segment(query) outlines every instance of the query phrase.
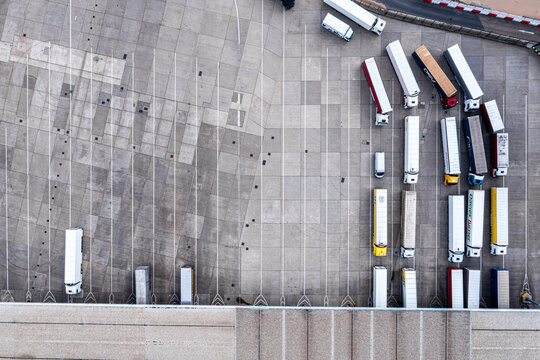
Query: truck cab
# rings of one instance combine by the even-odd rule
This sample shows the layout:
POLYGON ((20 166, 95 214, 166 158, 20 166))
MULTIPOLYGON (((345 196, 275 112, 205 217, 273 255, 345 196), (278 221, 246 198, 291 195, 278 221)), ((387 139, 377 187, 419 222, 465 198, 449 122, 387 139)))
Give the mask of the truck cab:
POLYGON ((467 99, 467 97, 464 101, 464 111, 466 112, 470 112, 474 110, 478 110, 480 107, 480 100, 478 99, 467 99))
POLYGON ((459 175, 457 175, 445 174, 444 183, 444 185, 454 184, 458 184, 459 180, 459 175))
POLYGON ((389 115, 387 114, 383 114, 377 113, 376 116, 375 125, 378 126, 383 126, 388 124, 389 122, 389 115))
POLYGON ((404 107, 405 109, 412 108, 418 106, 418 96, 410 96, 404 95, 404 107))
POLYGON ((371 31, 377 34, 377 35, 381 35, 386 25, 386 22, 380 18, 377 17, 377 19, 372 28, 371 27, 371 31))
POLYGON ((480 185, 483 183, 484 177, 483 175, 478 175, 473 173, 469 173, 468 176, 468 181, 469 185, 480 185))
POLYGON ((448 109, 453 107, 457 105, 458 104, 457 97, 456 95, 449 97, 444 97, 446 98, 441 97, 441 100, 442 106, 444 109, 448 109))

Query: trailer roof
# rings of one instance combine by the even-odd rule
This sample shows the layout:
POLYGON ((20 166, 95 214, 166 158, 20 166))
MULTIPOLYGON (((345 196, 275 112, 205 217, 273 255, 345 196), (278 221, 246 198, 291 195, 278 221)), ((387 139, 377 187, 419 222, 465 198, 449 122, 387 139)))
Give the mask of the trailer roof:
POLYGON ((461 84, 466 95, 472 99, 477 99, 483 96, 483 92, 478 83, 464 56, 461 51, 458 45, 456 44, 446 50, 444 54, 448 61, 456 77, 460 77, 462 80, 461 84))
POLYGON ((457 90, 435 60, 426 47, 423 45, 415 51, 420 60, 422 61, 445 94, 446 94, 447 98, 456 94, 457 90))
POLYGON ((379 113, 385 114, 393 110, 389 100, 379 71, 374 57, 364 60, 364 68, 368 82, 373 94, 379 113))

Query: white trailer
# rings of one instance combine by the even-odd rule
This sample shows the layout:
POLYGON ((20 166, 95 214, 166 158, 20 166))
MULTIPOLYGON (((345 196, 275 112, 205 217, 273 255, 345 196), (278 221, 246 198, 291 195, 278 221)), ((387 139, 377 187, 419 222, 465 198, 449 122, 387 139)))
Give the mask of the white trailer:
POLYGON ((404 178, 403 182, 406 184, 417 184, 418 178, 420 157, 419 144, 419 116, 405 116, 404 153, 404 178))
POLYGON ((415 251, 416 227, 416 191, 403 191, 402 194, 401 223, 401 256, 406 258, 410 257, 414 257, 415 251))
POLYGON ((508 171, 509 163, 509 142, 508 144, 509 137, 508 133, 503 133, 499 132, 491 135, 492 137, 492 176, 495 177, 502 176, 506 176, 508 171))
POLYGON ((449 246, 448 261, 454 263, 459 263, 463 261, 463 259, 465 248, 465 228, 464 213, 465 215, 464 200, 465 200, 463 195, 448 195, 448 230, 449 246))
POLYGON ((353 34, 352 28, 347 24, 331 14, 327 13, 322 23, 322 27, 326 29, 347 41, 349 41, 353 34))
POLYGON ((181 268, 181 305, 193 305, 194 281, 194 275, 192 266, 186 265, 181 268))
POLYGON ((484 190, 468 190, 467 219, 467 233, 466 237, 467 243, 467 257, 480 257, 483 243, 483 234, 484 212, 484 190))
POLYGON ((373 269, 373 286, 372 295, 373 307, 378 308, 387 308, 387 269, 383 266, 374 266, 373 269))
POLYGON ((71 296, 80 294, 82 291, 82 260, 83 250, 82 246, 83 238, 83 230, 80 228, 70 228, 65 230, 65 251, 64 281, 66 294, 71 296))
POLYGON ((479 109, 480 105, 480 99, 483 95, 483 92, 478 83, 474 75, 461 51, 457 44, 444 51, 444 55, 454 74, 458 83, 462 89, 465 95, 464 110, 466 112, 479 109))
POLYGON ((386 46, 386 50, 396 73, 404 93, 404 109, 415 107, 418 105, 418 97, 420 90, 399 40, 395 40, 386 46))
POLYGON ((471 309, 478 309, 480 306, 480 301, 481 279, 481 274, 480 270, 476 269, 472 269, 465 267, 465 307, 471 309))
POLYGON ((463 274, 463 270, 459 268, 448 268, 448 308, 463 309, 464 307, 464 299, 463 274))
POLYGON ((503 309, 507 309, 510 307, 509 284, 509 270, 502 268, 493 268, 492 271, 492 279, 493 289, 492 293, 494 306, 496 308, 503 309))
POLYGON ((373 254, 376 256, 386 256, 388 240, 387 239, 387 189, 374 189, 373 197, 374 195, 373 204, 374 217, 373 242, 373 254))
POLYGON ((491 255, 506 255, 509 241, 508 230, 508 188, 491 188, 491 255))
POLYGON ((150 270, 149 266, 138 266, 135 271, 136 296, 136 304, 150 304, 150 296, 151 298, 150 289, 150 270))
POLYGON ((403 307, 406 308, 417 308, 417 297, 416 274, 416 270, 409 268, 403 268, 402 271, 402 285, 403 307))
POLYGON ((392 108, 375 60, 373 57, 363 61, 362 66, 368 81, 371 95, 375 102, 377 110, 375 125, 380 126, 387 125, 389 120, 389 114, 392 110, 392 108))
POLYGON ((452 184, 457 184, 459 180, 460 171, 459 142, 457 132, 457 125, 455 117, 450 117, 440 120, 443 152, 445 177, 444 183, 445 185, 452 184))
POLYGON ((492 100, 482 104, 481 107, 482 116, 487 129, 490 134, 498 133, 499 132, 504 131, 504 124, 497 105, 496 100, 492 100))
POLYGON ((385 27, 386 23, 385 21, 367 11, 352 1, 348 0, 323 0, 323 2, 349 18, 365 29, 373 32, 378 35, 382 33, 385 27))

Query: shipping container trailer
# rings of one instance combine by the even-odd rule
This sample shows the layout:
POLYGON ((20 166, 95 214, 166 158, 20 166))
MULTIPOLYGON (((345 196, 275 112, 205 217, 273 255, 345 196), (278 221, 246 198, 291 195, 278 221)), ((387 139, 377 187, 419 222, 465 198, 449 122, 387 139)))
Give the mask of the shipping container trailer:
POLYGON ((151 300, 150 301, 151 296, 150 287, 150 266, 138 266, 135 271, 136 296, 136 304, 150 304, 151 300))
POLYGON ((459 180, 460 170, 460 161, 459 142, 457 130, 457 123, 455 117, 448 117, 440 120, 443 152, 444 168, 445 175, 444 182, 445 185, 452 184, 457 184, 459 180))
POLYGON ((492 285, 493 287, 492 292, 493 302, 494 308, 504 309, 508 309, 510 307, 509 286, 509 270, 502 268, 493 268, 492 271, 492 285))
POLYGON ((387 269, 383 266, 374 266, 373 269, 373 295, 372 293, 373 301, 373 307, 378 308, 387 308, 387 269))
POLYGON ((371 57, 363 61, 362 66, 367 79, 371 95, 375 102, 377 109, 375 125, 380 126, 387 125, 389 120, 389 114, 392 110, 391 105, 376 63, 375 58, 371 57))
POLYGON ((463 259, 465 248, 465 207, 464 202, 466 198, 462 195, 448 195, 448 228, 449 246, 448 261, 454 263, 459 263, 463 261, 463 259))
POLYGON ((496 255, 507 255, 507 247, 509 242, 508 231, 508 188, 496 187, 491 188, 491 254, 496 255))
POLYGON ((407 184, 416 184, 418 180, 420 157, 419 142, 419 116, 407 116, 404 120, 405 124, 404 129, 405 132, 404 137, 404 178, 403 182, 407 184))
POLYGON ((80 294, 82 291, 82 270, 83 248, 83 232, 82 228, 70 228, 65 230, 65 241, 64 274, 65 293, 71 296, 80 294))
POLYGON ((499 133, 491 134, 492 156, 492 177, 506 176, 508 172, 509 162, 509 138, 508 133, 499 133))
POLYGON ((471 309, 478 309, 480 306, 481 277, 481 272, 477 269, 471 269, 466 267, 464 272, 465 284, 465 307, 471 309))
POLYGON ((463 270, 459 268, 455 268, 449 267, 448 270, 448 307, 456 309, 464 309, 464 295, 463 270))
POLYGON ((386 50, 390 59, 404 93, 404 109, 415 107, 418 105, 418 98, 420 90, 413 73, 399 40, 395 40, 386 46, 386 50))
POLYGON ((487 173, 487 163, 485 154, 483 138, 480 120, 479 116, 472 116, 464 119, 464 130, 468 153, 469 161, 469 168, 468 181, 469 185, 479 185, 483 183, 485 173, 487 173))
POLYGON ((416 270, 409 268, 403 268, 402 271, 402 285, 403 307, 406 308, 417 308, 417 295, 416 274, 416 270))
POLYGON ((497 105, 496 100, 491 100, 486 102, 481 105, 482 118, 483 118, 487 131, 492 134, 504 131, 504 124, 497 105))
POLYGON ((401 257, 413 257, 415 253, 416 233, 416 191, 402 191, 401 225, 401 257))
POLYGON ((386 256, 387 248, 387 200, 387 189, 374 189, 373 198, 374 223, 373 236, 373 254, 376 256, 386 256))
POLYGON ((194 287, 194 274, 193 267, 189 265, 181 266, 181 305, 193 305, 194 287))
POLYGON ((468 190, 467 217, 466 239, 467 245, 467 257, 480 257, 483 243, 484 208, 484 190, 468 190))

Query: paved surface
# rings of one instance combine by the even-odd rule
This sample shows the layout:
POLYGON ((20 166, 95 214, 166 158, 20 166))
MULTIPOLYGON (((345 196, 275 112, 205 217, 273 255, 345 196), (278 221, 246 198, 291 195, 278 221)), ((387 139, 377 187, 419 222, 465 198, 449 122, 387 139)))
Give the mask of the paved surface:
MULTIPOLYGON (((538 213, 540 149, 535 141, 540 125, 540 64, 537 56, 523 49, 387 19, 386 31, 379 37, 354 26, 355 34, 349 44, 320 28, 321 17, 331 10, 319 1, 301 2, 285 14, 279 1, 112 1, 74 2, 70 13, 67 4, 50 1, 10 1, 0 4, 0 84, 1 138, 7 130, 8 187, 1 180, 0 234, 5 234, 6 198, 8 227, 7 257, 2 236, 0 277, 4 300, 11 295, 18 301, 67 300, 63 292, 64 228, 80 225, 85 231, 83 285, 87 301, 124 303, 130 299, 134 266, 148 265, 152 267, 151 283, 156 303, 169 303, 179 291, 179 267, 185 264, 195 265, 198 302, 281 304, 340 305, 347 293, 359 307, 369 305, 371 266, 383 265, 389 268, 391 304, 400 304, 400 269, 414 266, 418 271, 419 306, 445 305, 447 256, 447 194, 466 193, 468 186, 444 187, 437 120, 446 115, 464 119, 459 107, 442 113, 432 85, 413 63, 425 108, 407 112, 401 108, 402 91, 383 47, 398 38, 408 54, 424 43, 450 74, 441 51, 458 42, 483 87, 486 101, 494 98, 500 104, 511 140, 511 167, 507 178, 487 179, 483 189, 504 185, 510 188, 510 247, 506 258, 489 255, 489 200, 486 204, 483 259, 466 259, 462 266, 482 267, 482 295, 487 307, 491 304, 490 268, 504 266, 511 271, 511 307, 517 307, 526 265, 533 292, 540 291, 538 244, 532 240, 540 228, 538 213), (403 117, 417 113, 426 139, 421 145, 421 169, 418 190, 417 249, 415 260, 398 258, 401 190, 411 188, 402 184, 403 117), (367 82, 360 68, 362 59, 375 56, 394 108, 389 127, 375 129, 367 82), (370 249, 371 189, 389 188, 389 231, 392 246, 386 258, 372 258, 370 249), (387 152, 387 175, 381 181, 372 177, 373 152, 387 152), (530 144, 526 158, 526 135, 530 144)), ((461 135, 462 169, 467 167, 464 139, 461 135)), ((0 159, 7 155, 2 145, 0 159)))

